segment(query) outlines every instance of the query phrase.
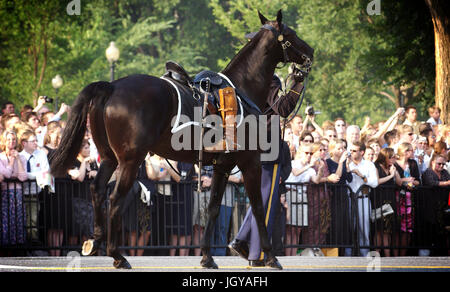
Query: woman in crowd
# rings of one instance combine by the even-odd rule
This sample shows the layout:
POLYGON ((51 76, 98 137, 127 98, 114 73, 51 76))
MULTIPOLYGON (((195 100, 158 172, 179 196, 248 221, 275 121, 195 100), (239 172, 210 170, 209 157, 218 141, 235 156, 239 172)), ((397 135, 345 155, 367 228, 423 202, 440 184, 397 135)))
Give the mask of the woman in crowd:
POLYGON ((347 157, 347 152, 345 146, 345 141, 340 139, 332 139, 328 145, 330 157, 326 161, 330 175, 336 175, 340 180, 334 185, 327 185, 331 191, 330 205, 331 217, 331 223, 329 237, 331 243, 336 242, 340 243, 349 241, 347 237, 349 233, 348 218, 348 203, 347 188, 346 184, 352 181, 353 177, 351 173, 347 171, 347 167, 346 163, 347 157))
MULTIPOLYGON (((383 205, 388 204, 392 207, 395 199, 395 180, 399 181, 401 179, 394 166, 395 162, 395 154, 393 148, 383 148, 380 152, 376 161, 375 162, 375 166, 377 170, 379 187, 376 188, 372 195, 372 201, 374 209, 381 208, 383 205)), ((393 222, 393 216, 382 216, 381 221, 379 219, 372 221, 375 225, 376 235, 376 240, 375 245, 391 246, 390 238, 392 234, 393 222)), ((390 249, 384 249, 384 256, 390 257, 390 249)))
POLYGON ((90 156, 90 143, 84 138, 79 153, 73 167, 67 172, 72 180, 80 182, 79 184, 75 184, 72 189, 73 219, 72 225, 74 228, 70 234, 69 243, 74 245, 78 243, 78 239, 81 237, 83 241, 87 240, 87 237, 91 236, 93 232, 93 213, 92 200, 89 188, 89 184, 83 183, 85 181, 94 179, 97 174, 98 168, 97 164, 90 156))
MULTIPOLYGON (((286 246, 299 244, 299 237, 303 227, 308 226, 308 212, 307 189, 307 185, 291 185, 291 189, 286 194, 281 196, 281 202, 287 208, 286 216, 287 221, 286 232, 286 246)), ((286 181, 287 184, 294 183, 308 183, 311 181, 315 183, 319 183, 319 177, 313 166, 318 162, 312 160, 313 150, 312 143, 302 143, 300 146, 296 156, 296 159, 292 161, 292 170, 290 175, 286 181)), ((286 247, 285 252, 285 256, 296 256, 297 248, 286 247)))
MULTIPOLYGON (((123 214, 123 222, 124 230, 129 233, 128 240, 129 247, 146 246, 149 241, 151 233, 151 204, 150 197, 147 198, 146 191, 150 196, 155 194, 156 190, 154 182, 150 179, 149 170, 153 172, 149 153, 140 166, 138 170, 137 179, 134 183, 133 186, 125 198, 123 214), (144 186, 145 190, 142 189, 144 186)), ((142 256, 144 253, 144 249, 135 249, 133 248, 129 250, 129 256, 142 256)))
MULTIPOLYGON (((1 220, 2 227, 1 242, 2 246, 21 244, 25 243, 25 224, 24 203, 22 195, 22 188, 21 184, 12 182, 8 183, 2 182, 1 201, 1 207, 2 211, 1 220)), ((26 162, 22 161, 16 148, 17 144, 17 137, 15 132, 6 130, 2 133, 2 138, 0 146, 2 151, 0 154, 0 176, 1 180, 6 179, 17 179, 21 181, 27 180, 27 174, 25 166, 26 162)))
MULTIPOLYGON (((412 193, 414 187, 420 185, 420 173, 418 165, 414 158, 414 151, 412 145, 409 143, 403 143, 398 146, 397 154, 398 152, 398 158, 395 164, 396 169, 400 176, 400 179, 395 182, 403 188, 397 192, 396 197, 397 214, 400 218, 400 236, 396 233, 395 244, 397 245, 406 246, 409 244, 413 230, 412 193), (401 241, 399 243, 399 236, 401 241)), ((401 257, 406 255, 406 249, 402 249, 400 252, 401 257)), ((397 250, 394 250, 394 256, 397 256, 397 250)))
POLYGON ((47 128, 46 134, 45 134, 43 142, 44 145, 42 149, 47 155, 50 164, 51 158, 54 152, 58 146, 60 141, 62 132, 62 128, 59 122, 57 121, 53 121, 48 123, 47 128))
MULTIPOLYGON (((66 217, 64 213, 66 202, 66 197, 58 195, 58 191, 54 194, 46 193, 44 199, 46 223, 48 231, 47 233, 48 245, 56 247, 61 246, 63 241, 64 225, 64 218, 66 217)), ((55 121, 48 124, 46 133, 44 137, 44 146, 42 149, 47 155, 50 164, 52 156, 58 146, 60 141, 62 129, 58 122, 55 121)), ((61 252, 60 250, 49 250, 51 256, 60 256, 61 252)), ((59 192, 59 185, 58 190, 59 192)))
POLYGON ((447 161, 447 157, 440 154, 434 154, 430 162, 430 167, 424 172, 422 177, 424 185, 431 186, 436 186, 443 187, 450 186, 450 175, 444 168, 447 161))

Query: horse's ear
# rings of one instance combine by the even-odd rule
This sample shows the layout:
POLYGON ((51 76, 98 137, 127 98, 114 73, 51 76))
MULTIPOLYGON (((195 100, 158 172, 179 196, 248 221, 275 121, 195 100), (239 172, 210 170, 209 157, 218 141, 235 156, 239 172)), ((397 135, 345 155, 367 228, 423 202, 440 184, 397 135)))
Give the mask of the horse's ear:
POLYGON ((258 15, 261 21, 262 25, 266 24, 267 21, 268 23, 268 19, 260 13, 259 9, 258 11, 258 15))
POLYGON ((281 9, 280 9, 277 14, 277 19, 276 19, 279 25, 280 24, 282 23, 282 14, 281 9))

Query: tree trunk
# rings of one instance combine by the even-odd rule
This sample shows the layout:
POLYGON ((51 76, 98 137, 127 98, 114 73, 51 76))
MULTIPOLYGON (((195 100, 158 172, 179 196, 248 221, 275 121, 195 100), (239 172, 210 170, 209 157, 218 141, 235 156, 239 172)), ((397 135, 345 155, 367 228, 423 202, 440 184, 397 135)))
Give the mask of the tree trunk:
POLYGON ((446 0, 425 0, 430 10, 434 27, 435 47, 436 76, 435 93, 435 100, 436 104, 441 110, 441 119, 446 124, 450 124, 450 114, 449 101, 448 101, 450 94, 450 14, 450 1, 446 0))

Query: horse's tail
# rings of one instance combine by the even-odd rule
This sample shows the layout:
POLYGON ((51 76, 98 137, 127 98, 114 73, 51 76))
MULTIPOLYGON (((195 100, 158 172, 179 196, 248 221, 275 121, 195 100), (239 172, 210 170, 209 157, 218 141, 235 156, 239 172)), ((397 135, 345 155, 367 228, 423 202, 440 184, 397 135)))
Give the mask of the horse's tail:
MULTIPOLYGON (((69 168, 72 167, 80 150, 83 138, 85 134, 88 113, 91 106, 92 101, 96 100, 103 104, 106 99, 111 95, 114 89, 112 83, 101 81, 99 82, 91 83, 83 89, 71 107, 67 123, 62 135, 60 143, 53 155, 50 167, 52 175, 59 177, 66 175, 69 168)), ((99 104, 96 101, 95 104, 99 104)))

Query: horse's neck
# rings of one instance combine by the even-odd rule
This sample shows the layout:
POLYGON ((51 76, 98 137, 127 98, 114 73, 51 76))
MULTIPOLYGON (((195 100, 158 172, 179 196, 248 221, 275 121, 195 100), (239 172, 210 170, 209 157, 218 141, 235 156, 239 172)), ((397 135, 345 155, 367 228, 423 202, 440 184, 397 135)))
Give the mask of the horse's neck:
POLYGON ((224 74, 231 80, 236 87, 245 92, 245 93, 252 101, 256 103, 261 110, 265 107, 275 68, 278 62, 266 52, 267 48, 259 46, 254 47, 246 46, 239 53, 222 72, 224 74))

